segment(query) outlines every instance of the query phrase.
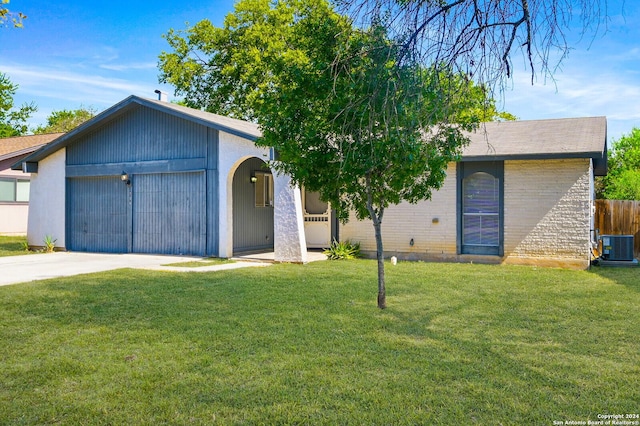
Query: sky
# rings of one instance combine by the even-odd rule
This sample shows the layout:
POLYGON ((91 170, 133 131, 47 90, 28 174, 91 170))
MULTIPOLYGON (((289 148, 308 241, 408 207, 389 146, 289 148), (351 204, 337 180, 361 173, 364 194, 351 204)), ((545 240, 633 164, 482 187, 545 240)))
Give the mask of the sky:
MULTIPOLYGON (((9 9, 27 14, 23 29, 0 28, 0 68, 19 88, 14 98, 16 105, 34 102, 39 109, 30 120, 31 128, 45 123, 52 111, 92 108, 99 112, 134 94, 142 97, 157 98, 156 88, 168 92, 170 100, 175 99, 172 87, 158 83, 158 54, 170 48, 162 36, 170 29, 180 30, 205 18, 220 26, 226 14, 233 11, 234 0, 191 0, 183 2, 156 2, 132 0, 97 0, 89 2, 57 0, 10 0, 9 9)), ((589 36, 578 41, 578 32, 568 33, 573 49, 554 73, 553 80, 537 74, 532 86, 530 73, 519 66, 502 93, 497 96, 499 107, 523 120, 596 116, 607 116, 609 142, 630 132, 634 126, 640 127, 640 0, 607 0, 607 23, 596 37, 589 36)))

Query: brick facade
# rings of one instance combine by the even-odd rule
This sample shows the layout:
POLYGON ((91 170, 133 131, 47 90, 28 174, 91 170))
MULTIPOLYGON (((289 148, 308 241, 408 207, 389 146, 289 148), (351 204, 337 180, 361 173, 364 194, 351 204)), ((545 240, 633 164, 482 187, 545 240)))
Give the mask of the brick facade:
MULTIPOLYGON (((504 162, 504 256, 459 255, 457 228, 458 221, 457 200, 456 163, 450 164, 443 187, 433 194, 432 200, 413 205, 408 203, 390 207, 385 212, 382 226, 385 257, 395 255, 402 259, 419 260, 527 264, 578 268, 587 268, 590 260, 591 214, 593 179, 590 159, 565 159, 561 160, 521 160, 504 162)), ((370 255, 375 253, 375 243, 372 224, 368 221, 357 221, 353 216, 349 223, 340 227, 340 240, 360 241, 364 253, 370 255)))

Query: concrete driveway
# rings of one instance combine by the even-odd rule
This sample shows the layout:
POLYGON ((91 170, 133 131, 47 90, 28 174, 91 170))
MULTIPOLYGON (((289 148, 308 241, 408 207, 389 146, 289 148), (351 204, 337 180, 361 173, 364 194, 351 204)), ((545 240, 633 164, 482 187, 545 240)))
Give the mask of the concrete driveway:
POLYGON ((123 268, 130 268, 164 270, 186 272, 202 272, 251 266, 266 266, 270 263, 258 262, 241 262, 195 268, 169 267, 162 265, 203 259, 199 257, 173 256, 160 255, 83 253, 75 252, 56 252, 52 253, 35 254, 5 257, 0 257, 0 285, 6 285, 65 276, 99 272, 123 268))

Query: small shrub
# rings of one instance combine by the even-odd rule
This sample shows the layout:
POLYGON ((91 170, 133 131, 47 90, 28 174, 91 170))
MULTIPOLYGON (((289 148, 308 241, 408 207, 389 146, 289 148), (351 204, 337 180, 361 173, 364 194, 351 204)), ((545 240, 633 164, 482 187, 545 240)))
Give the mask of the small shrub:
POLYGON ((332 260, 353 259, 359 257, 360 253, 360 243, 353 243, 349 241, 339 242, 334 240, 330 247, 323 252, 328 258, 332 260))
POLYGON ((57 243, 57 239, 55 239, 51 236, 50 235, 46 235, 43 240, 44 246, 44 251, 48 253, 54 252, 56 241, 57 243))
POLYGON ((27 241, 21 241, 20 244, 21 249, 26 252, 28 252, 30 251, 30 247, 27 241))

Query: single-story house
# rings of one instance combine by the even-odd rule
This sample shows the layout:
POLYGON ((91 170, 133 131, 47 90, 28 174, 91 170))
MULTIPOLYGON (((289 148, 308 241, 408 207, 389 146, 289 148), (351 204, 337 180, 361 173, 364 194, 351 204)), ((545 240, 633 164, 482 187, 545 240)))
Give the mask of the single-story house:
MULTIPOLYGON (((246 251, 274 251, 277 261, 306 262, 307 248, 325 248, 335 238, 359 241, 365 253, 375 251, 372 225, 354 220, 345 225, 338 225, 328 205, 312 194, 291 185, 289 177, 272 172, 267 165, 274 152, 254 145, 260 134, 257 125, 161 101, 131 96, 14 165, 32 174, 28 237, 30 245, 38 246, 46 234, 57 239, 59 248, 76 251, 182 254, 227 257, 246 251)), ((474 135, 460 162, 450 164, 443 188, 434 194, 433 199, 414 205, 404 204, 387 209, 383 225, 386 254, 412 259, 523 263, 545 263, 576 267, 588 267, 592 238, 594 175, 606 173, 606 118, 594 118, 491 123, 474 135)))
POLYGON ((23 235, 27 233, 27 224, 29 201, 30 175, 10 169, 12 165, 51 141, 62 135, 62 133, 22 136, 5 138, 0 139, 0 235, 23 235))

